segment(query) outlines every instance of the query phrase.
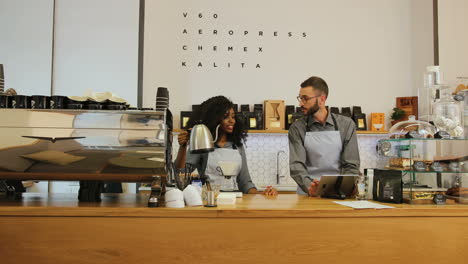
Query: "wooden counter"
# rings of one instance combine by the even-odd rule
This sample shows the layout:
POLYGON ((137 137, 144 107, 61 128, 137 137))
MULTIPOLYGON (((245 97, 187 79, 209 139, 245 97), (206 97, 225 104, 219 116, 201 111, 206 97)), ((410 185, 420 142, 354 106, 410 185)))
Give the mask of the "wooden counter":
POLYGON ((372 209, 356 210, 338 205, 327 199, 310 198, 293 194, 279 195, 275 200, 259 195, 246 195, 233 206, 220 206, 216 208, 197 207, 178 209, 146 207, 147 195, 104 195, 102 203, 78 203, 75 195, 48 195, 27 193, 21 201, 0 200, 0 263, 141 263, 145 262, 164 263, 242 263, 253 261, 260 263, 298 263, 302 262, 353 263, 457 263, 468 258, 468 205, 395 205, 395 209, 376 210, 372 209))

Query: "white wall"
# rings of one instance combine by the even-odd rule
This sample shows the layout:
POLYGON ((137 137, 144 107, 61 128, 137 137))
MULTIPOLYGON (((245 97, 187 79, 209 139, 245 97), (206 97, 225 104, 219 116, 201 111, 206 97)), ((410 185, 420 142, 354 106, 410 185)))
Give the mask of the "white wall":
POLYGON ((424 73, 427 66, 434 65, 434 53, 433 30, 434 30, 433 23, 433 0, 411 0, 411 30, 412 34, 411 45, 411 59, 412 65, 411 69, 413 73, 413 82, 412 86, 413 90, 413 95, 418 95, 417 90, 424 85, 424 73))
POLYGON ((83 95, 87 88, 96 91, 110 91, 129 101, 132 105, 136 105, 137 101, 138 67, 138 41, 139 19, 139 0, 56 0, 55 43, 54 78, 54 95, 83 95))
POLYGON ((20 94, 32 95, 36 94, 43 95, 50 95, 51 87, 52 41, 53 15, 53 0, 0 0, 0 64, 4 64, 5 78, 5 88, 13 88, 20 94))
POLYGON ((328 82, 330 89, 329 106, 344 106, 361 105, 366 113, 383 112, 388 115, 395 104, 395 97, 416 95, 424 67, 433 63, 432 37, 432 0, 409 1, 405 0, 332 0, 248 1, 182 0, 178 1, 154 0, 146 2, 144 76, 144 106, 153 106, 157 86, 165 86, 170 88, 171 109, 176 116, 175 121, 177 127, 179 111, 190 110, 191 104, 198 104, 209 97, 222 94, 239 104, 261 103, 266 99, 285 99, 287 104, 295 104, 300 82, 313 75, 321 76, 328 82), (232 45, 236 48, 248 47, 250 52, 204 51, 197 51, 197 45, 203 45, 205 49, 215 45, 222 49, 232 45), (248 30, 250 34, 231 36, 225 32, 230 30, 240 31, 248 30), (307 38, 286 36, 289 31, 298 34, 304 31, 308 34, 307 38), (260 37, 253 33, 262 29, 267 35, 260 37), (183 61, 190 63, 190 67, 181 67, 183 61), (215 29, 222 33, 214 36, 211 32, 215 29), (263 53, 258 53, 255 49, 263 46, 263 53), (200 60, 203 64, 203 68, 195 67, 200 60), (240 62, 246 62, 246 68, 240 68, 240 62), (182 45, 188 45, 189 51, 182 50, 182 45), (278 31, 279 37, 273 37, 273 31, 278 31), (188 29, 190 34, 182 34, 183 29, 188 29), (261 65, 261 69, 255 69, 256 62, 261 65), (183 17, 183 12, 188 12, 188 18, 183 17), (199 29, 204 30, 202 35, 197 34, 199 29), (204 18, 197 18, 200 11, 204 18), (232 68, 225 67, 229 61, 232 68), (215 69, 213 63, 219 65, 215 69))
POLYGON ((468 34, 467 30, 468 20, 468 1, 464 0, 439 0, 439 53, 439 57, 441 69, 445 81, 448 82, 454 81, 456 77, 468 77, 468 34))

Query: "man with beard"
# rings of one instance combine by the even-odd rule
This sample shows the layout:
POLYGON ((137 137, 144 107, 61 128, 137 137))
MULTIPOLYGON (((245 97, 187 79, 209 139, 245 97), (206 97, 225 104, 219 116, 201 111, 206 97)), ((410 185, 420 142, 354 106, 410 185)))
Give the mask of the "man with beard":
POLYGON ((288 136, 289 140, 290 162, 290 175, 295 180, 298 185, 297 193, 316 197, 319 180, 322 175, 351 174, 358 174, 360 162, 356 133, 355 123, 350 118, 328 112, 325 105, 328 95, 328 88, 327 84, 323 79, 314 76, 304 81, 301 85, 298 98, 299 104, 305 116, 298 120, 291 125, 288 136))

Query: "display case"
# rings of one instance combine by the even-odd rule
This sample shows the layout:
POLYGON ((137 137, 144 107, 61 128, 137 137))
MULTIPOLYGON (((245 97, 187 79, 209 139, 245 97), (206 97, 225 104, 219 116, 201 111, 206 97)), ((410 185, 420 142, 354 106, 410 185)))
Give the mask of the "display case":
POLYGON ((439 204, 463 203, 468 204, 468 140, 464 139, 404 138, 397 139, 385 139, 378 142, 377 149, 378 153, 386 158, 386 164, 385 169, 398 171, 402 174, 403 188, 403 201, 413 204, 428 204, 441 203, 439 204))

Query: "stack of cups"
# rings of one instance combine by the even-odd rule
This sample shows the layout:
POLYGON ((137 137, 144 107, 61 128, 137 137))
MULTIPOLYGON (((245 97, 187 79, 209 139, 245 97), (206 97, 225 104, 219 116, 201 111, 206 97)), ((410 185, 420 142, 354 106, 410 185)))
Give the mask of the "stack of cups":
POLYGON ((163 87, 158 87, 157 91, 156 100, 156 111, 163 111, 169 107, 169 92, 167 88, 163 87))
POLYGON ((181 208, 185 207, 184 199, 184 195, 183 192, 176 188, 174 189, 168 190, 165 195, 166 207, 173 208, 181 208))
POLYGON ((0 94, 3 94, 4 92, 5 82, 4 73, 3 64, 0 64, 0 94))

